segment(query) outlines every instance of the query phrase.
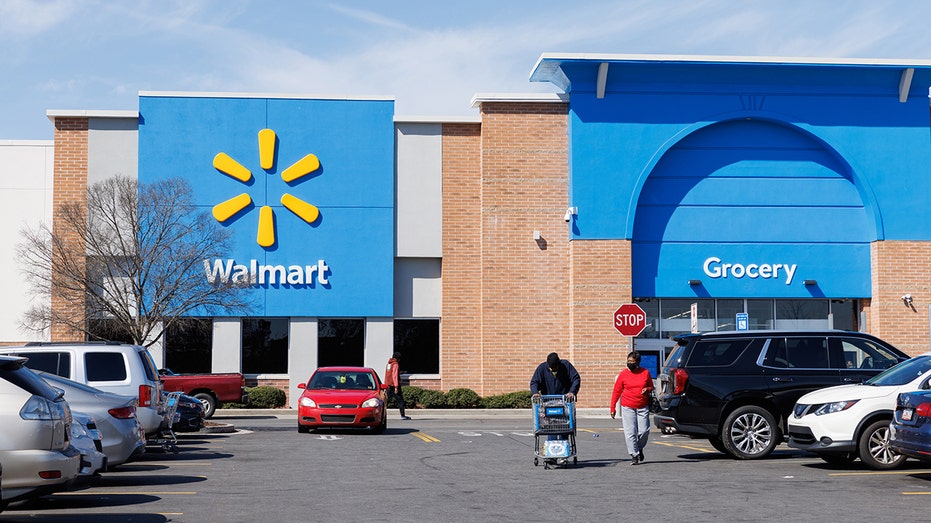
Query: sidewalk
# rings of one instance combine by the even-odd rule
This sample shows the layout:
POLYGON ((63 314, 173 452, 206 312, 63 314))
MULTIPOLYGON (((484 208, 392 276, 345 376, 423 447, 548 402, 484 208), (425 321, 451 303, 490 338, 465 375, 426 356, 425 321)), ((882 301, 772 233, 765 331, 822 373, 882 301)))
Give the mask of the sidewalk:
MULTIPOLYGON (((531 418, 531 409, 407 409, 406 414, 415 419, 482 419, 505 418, 531 418)), ((294 409, 281 408, 283 409, 217 409, 211 420, 259 417, 274 417, 280 419, 296 419, 298 412, 294 409)), ((577 408, 576 413, 576 418, 610 418, 607 408, 577 408)), ((389 419, 398 420, 399 416, 397 409, 390 409, 388 413, 389 419)))

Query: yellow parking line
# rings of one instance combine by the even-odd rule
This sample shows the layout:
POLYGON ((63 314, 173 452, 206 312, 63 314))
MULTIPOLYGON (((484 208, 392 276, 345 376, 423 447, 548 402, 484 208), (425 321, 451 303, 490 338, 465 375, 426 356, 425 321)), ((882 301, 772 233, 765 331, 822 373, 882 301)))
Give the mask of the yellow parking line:
POLYGON ((867 471, 855 472, 833 473, 827 474, 830 476, 850 476, 873 475, 898 475, 921 474, 931 474, 931 470, 898 470, 894 471, 867 471))
POLYGON ((705 448, 697 447, 686 445, 676 444, 661 442, 651 442, 649 443, 653 444, 662 445, 672 447, 683 448, 685 449, 708 453, 713 452, 717 451, 705 448))
POLYGON ((429 435, 422 432, 414 432, 410 434, 420 439, 425 442, 440 442, 440 440, 434 437, 429 435))
POLYGON ((594 433, 596 432, 595 430, 587 429, 582 429, 580 428, 576 430, 582 432, 594 433))
POLYGON ((903 495, 931 495, 931 491, 926 491, 928 492, 902 492, 903 495))

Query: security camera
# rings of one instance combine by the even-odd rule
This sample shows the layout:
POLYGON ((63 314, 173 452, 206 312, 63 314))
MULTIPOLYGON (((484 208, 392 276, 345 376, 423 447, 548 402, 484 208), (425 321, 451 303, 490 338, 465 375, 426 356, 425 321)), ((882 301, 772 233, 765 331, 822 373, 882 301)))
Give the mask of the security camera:
POLYGON ((567 222, 567 223, 571 221, 572 217, 573 216, 577 215, 577 207, 568 207, 564 216, 564 221, 567 222))
POLYGON ((912 304, 913 300, 912 296, 910 294, 906 294, 901 297, 902 302, 903 301, 906 305, 912 304))

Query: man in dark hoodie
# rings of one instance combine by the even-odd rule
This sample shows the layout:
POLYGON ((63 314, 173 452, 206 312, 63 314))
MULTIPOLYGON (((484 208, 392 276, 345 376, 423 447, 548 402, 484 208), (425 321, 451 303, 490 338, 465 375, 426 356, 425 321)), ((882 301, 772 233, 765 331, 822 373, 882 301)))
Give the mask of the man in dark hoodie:
POLYGON ((542 395, 565 395, 568 401, 574 401, 580 387, 580 376, 571 363, 565 359, 560 359, 556 352, 552 352, 547 356, 547 360, 537 367, 530 381, 530 392, 535 396, 542 395))
POLYGON ((386 368, 384 384, 388 385, 387 393, 389 399, 394 398, 399 406, 400 420, 410 420, 411 418, 405 415, 405 404, 401 390, 399 374, 400 374, 399 363, 402 355, 396 351, 388 361, 386 368))

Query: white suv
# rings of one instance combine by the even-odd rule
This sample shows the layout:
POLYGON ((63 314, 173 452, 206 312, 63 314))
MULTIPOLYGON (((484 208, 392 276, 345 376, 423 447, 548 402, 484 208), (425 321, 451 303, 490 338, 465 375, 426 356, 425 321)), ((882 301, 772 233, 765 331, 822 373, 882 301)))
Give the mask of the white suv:
POLYGON ((0 354, 28 357, 27 368, 58 375, 109 392, 135 397, 138 401, 136 416, 148 435, 157 434, 165 419, 161 396, 163 388, 152 356, 145 347, 114 342, 86 342, 80 343, 36 342, 24 346, 0 348, 0 354))
POLYGON ((885 470, 899 467, 906 458, 889 448, 889 427, 896 405, 898 393, 931 388, 931 352, 910 359, 886 370, 861 384, 844 385, 817 390, 802 396, 797 402, 788 420, 788 446, 816 453, 825 461, 832 464, 849 464, 858 457, 867 467, 877 470, 885 470))
POLYGON ((25 359, 0 356, 0 427, 0 462, 3 466, 3 474, 0 501, 0 509, 10 502, 45 494, 63 489, 75 480, 81 466, 81 454, 71 443, 71 431, 72 415, 69 407, 61 394, 24 366, 25 359))

